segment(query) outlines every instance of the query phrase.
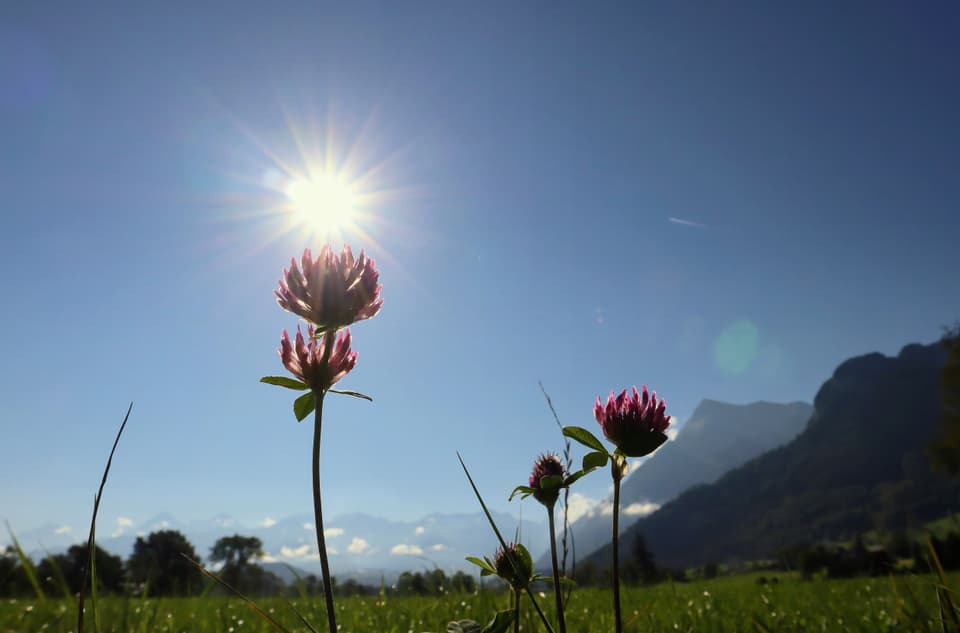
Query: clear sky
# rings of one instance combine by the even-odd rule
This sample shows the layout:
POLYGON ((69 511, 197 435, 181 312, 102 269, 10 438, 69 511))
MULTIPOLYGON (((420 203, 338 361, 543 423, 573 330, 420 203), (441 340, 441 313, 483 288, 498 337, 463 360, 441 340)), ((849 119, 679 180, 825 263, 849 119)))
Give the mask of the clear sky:
MULTIPOLYGON (((683 421, 704 397, 733 402, 810 400, 837 364, 849 356, 935 340, 960 314, 960 49, 960 10, 954 2, 606 3, 156 3, 4 3, 0 9, 0 334, 0 515, 21 531, 49 522, 82 531, 111 441, 129 401, 136 403, 102 506, 103 521, 143 521, 163 511, 187 521, 224 513, 248 522, 310 511, 310 427, 293 420, 291 392, 257 383, 260 375, 284 373, 276 352, 280 331, 298 322, 275 304, 272 292, 288 258, 323 241, 292 222, 286 187, 294 179, 331 170, 353 182, 357 214, 344 239, 377 259, 386 303, 380 315, 353 328, 359 364, 340 386, 373 394, 375 403, 331 397, 324 426, 323 476, 327 516, 357 511, 406 520, 432 512, 477 510, 454 454, 460 449, 493 506, 504 510, 510 488, 525 481, 537 453, 563 446, 536 382, 543 380, 564 422, 596 428, 590 411, 597 394, 645 383, 667 398, 668 411, 683 421)), ((598 474, 577 485, 588 498, 606 494, 608 478, 598 474)))

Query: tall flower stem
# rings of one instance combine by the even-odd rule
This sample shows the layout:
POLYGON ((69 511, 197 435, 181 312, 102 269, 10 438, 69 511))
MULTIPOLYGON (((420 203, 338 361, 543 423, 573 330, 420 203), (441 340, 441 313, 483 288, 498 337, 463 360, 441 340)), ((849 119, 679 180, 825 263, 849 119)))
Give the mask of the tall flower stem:
POLYGON ((320 453, 322 418, 322 410, 325 391, 315 391, 316 406, 313 445, 312 472, 315 525, 322 575, 322 579, 329 629, 330 633, 337 633, 336 615, 333 599, 333 592, 323 525, 320 483, 320 453))
POLYGON ((611 472, 613 477, 614 491, 612 521, 612 542, 613 558, 612 573, 615 626, 615 633, 622 633, 622 620, 620 598, 619 555, 619 516, 620 494, 620 485, 623 474, 623 457, 615 455, 611 462, 611 472))
POLYGON ((558 623, 560 633, 566 633, 565 620, 564 615, 562 590, 560 582, 558 563, 556 538, 555 531, 554 505, 547 506, 550 537, 551 553, 553 577, 558 623))

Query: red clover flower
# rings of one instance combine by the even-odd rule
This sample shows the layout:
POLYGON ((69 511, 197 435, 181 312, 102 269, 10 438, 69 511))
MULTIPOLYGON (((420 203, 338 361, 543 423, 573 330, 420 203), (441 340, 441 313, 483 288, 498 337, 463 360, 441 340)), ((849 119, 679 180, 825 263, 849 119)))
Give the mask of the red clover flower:
POLYGON ((284 270, 278 289, 274 291, 279 305, 285 310, 302 317, 316 326, 319 332, 328 332, 374 316, 380 311, 383 301, 380 297, 379 273, 374 262, 361 251, 359 258, 354 258, 350 245, 345 245, 339 255, 334 254, 329 245, 324 245, 316 260, 312 256, 310 249, 305 249, 298 266, 296 259, 292 259, 290 268, 284 270))
POLYGON ((293 375, 316 392, 326 391, 353 369, 356 364, 358 353, 350 350, 351 338, 349 327, 339 333, 328 332, 320 339, 313 338, 315 331, 313 325, 307 325, 307 331, 309 342, 305 341, 299 325, 294 345, 290 341, 287 331, 283 330, 280 346, 278 351, 284 365, 293 375))
POLYGON ((670 417, 665 415, 665 403, 662 399, 658 402, 655 390, 650 396, 645 385, 642 388, 642 396, 634 386, 630 397, 625 389, 618 397, 611 391, 605 406, 598 397, 594 407, 594 414, 607 439, 613 443, 623 455, 630 457, 640 457, 650 454, 667 440, 665 432, 670 423, 670 417))
POLYGON ((532 473, 529 479, 529 485, 533 490, 533 497, 544 505, 549 507, 554 505, 558 498, 565 474, 565 469, 558 456, 552 453, 548 453, 540 456, 534 464, 532 473), (554 481, 555 485, 543 486, 543 479, 547 477, 560 478, 554 481))
POLYGON ((523 546, 519 544, 508 544, 507 550, 501 547, 497 549, 494 558, 494 567, 498 576, 509 583, 518 592, 528 586, 533 579, 534 573, 532 558, 523 546))

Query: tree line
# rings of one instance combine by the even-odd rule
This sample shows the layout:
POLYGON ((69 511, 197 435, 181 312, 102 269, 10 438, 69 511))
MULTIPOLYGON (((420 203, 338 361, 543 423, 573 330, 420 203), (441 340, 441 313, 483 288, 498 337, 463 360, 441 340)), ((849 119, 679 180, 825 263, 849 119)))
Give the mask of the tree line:
MULTIPOLYGON (((174 530, 161 530, 136 539, 132 552, 126 560, 99 547, 95 546, 95 563, 98 592, 106 594, 150 596, 192 596, 201 594, 210 583, 185 556, 199 563, 201 559, 195 548, 181 532, 174 530)), ((30 569, 24 568, 16 551, 11 546, 0 552, 0 597, 29 596, 36 594, 33 581, 37 582, 45 595, 75 595, 80 591, 88 561, 87 544, 77 544, 60 554, 49 554, 30 569)), ((220 579, 245 594, 262 596, 281 594, 288 587, 278 576, 254 563, 264 555, 260 538, 236 535, 218 538, 206 559, 207 564, 219 566, 217 574, 220 579)), ((403 572, 393 586, 384 587, 364 585, 353 579, 332 582, 335 591, 342 596, 374 594, 384 591, 397 595, 440 595, 450 592, 474 592, 477 588, 476 579, 460 570, 450 576, 438 568, 430 571, 403 572)), ((323 584, 315 574, 307 574, 296 579, 294 590, 299 594, 320 595, 323 584)), ((219 593, 226 591, 218 586, 211 589, 219 593)))
MULTIPOLYGON (((126 561, 96 545, 94 559, 98 591, 103 593, 158 596, 181 595, 198 595, 209 582, 185 556, 199 563, 202 559, 186 537, 177 530, 161 530, 136 539, 132 552, 126 561)), ((25 567, 15 550, 9 547, 0 552, 0 596, 30 595, 35 594, 34 581, 45 594, 74 595, 80 591, 87 568, 89 553, 86 544, 77 544, 60 554, 48 554, 32 569, 25 567)), ((220 566, 218 574, 221 579, 241 591, 260 595, 274 593, 282 589, 283 583, 276 575, 252 563, 263 555, 261 539, 236 534, 219 538, 209 552, 207 563, 220 566)))

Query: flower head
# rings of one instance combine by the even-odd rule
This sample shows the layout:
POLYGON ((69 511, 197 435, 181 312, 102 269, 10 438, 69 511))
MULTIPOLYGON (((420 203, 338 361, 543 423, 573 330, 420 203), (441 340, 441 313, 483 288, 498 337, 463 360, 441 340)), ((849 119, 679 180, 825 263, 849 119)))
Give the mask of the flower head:
POLYGON ((308 342, 306 341, 298 325, 295 343, 291 343, 286 330, 282 332, 279 354, 284 365, 292 374, 315 391, 326 391, 353 369, 356 364, 358 353, 350 350, 351 340, 349 328, 338 333, 328 332, 320 339, 314 338, 314 326, 307 326, 308 342))
POLYGON ((618 397, 611 391, 605 406, 598 397, 594 407, 594 414, 601 427, 606 438, 616 445, 620 452, 629 457, 639 457, 650 454, 667 439, 665 432, 671 420, 665 413, 665 400, 657 401, 656 391, 651 396, 643 385, 641 395, 635 387, 632 388, 632 396, 628 396, 626 389, 618 397))
POLYGON ((508 544, 507 549, 498 548, 494 557, 494 567, 498 576, 510 584, 517 591, 524 589, 533 579, 534 571, 532 558, 527 550, 522 545, 518 544, 508 544))
POLYGON ((299 267, 295 258, 291 260, 290 268, 284 270, 278 289, 274 291, 279 305, 284 309, 300 316, 315 325, 320 332, 331 331, 374 316, 380 311, 383 301, 380 297, 379 273, 375 267, 375 262, 361 251, 360 256, 355 259, 349 246, 345 244, 340 255, 335 255, 329 245, 324 245, 316 260, 312 256, 310 249, 306 249, 301 257, 299 267))
POLYGON ((535 462, 529 481, 529 485, 533 490, 533 495, 538 501, 547 506, 552 506, 556 503, 565 473, 564 467, 558 456, 552 453, 542 454, 535 462), (561 478, 559 482, 553 481, 556 485, 543 486, 543 480, 547 477, 561 478))

